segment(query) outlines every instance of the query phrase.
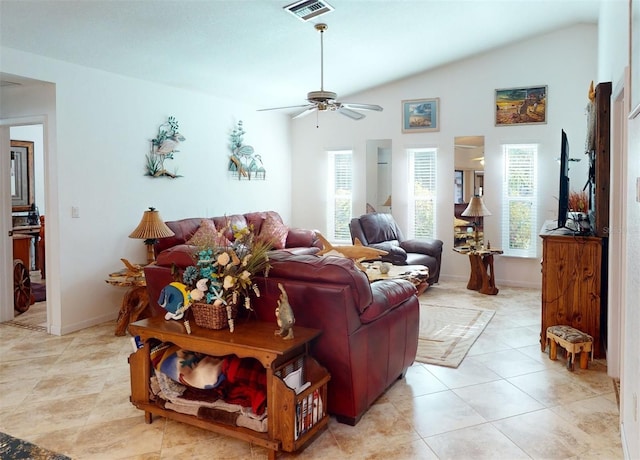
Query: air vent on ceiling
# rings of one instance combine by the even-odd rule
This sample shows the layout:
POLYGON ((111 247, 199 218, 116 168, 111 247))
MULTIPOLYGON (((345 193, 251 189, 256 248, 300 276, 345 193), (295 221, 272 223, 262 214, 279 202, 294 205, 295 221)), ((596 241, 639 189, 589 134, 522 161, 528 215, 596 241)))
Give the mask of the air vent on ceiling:
POLYGON ((301 20, 305 22, 311 19, 330 12, 334 10, 332 6, 325 2, 320 0, 301 0, 284 7, 284 9, 292 14, 301 20))

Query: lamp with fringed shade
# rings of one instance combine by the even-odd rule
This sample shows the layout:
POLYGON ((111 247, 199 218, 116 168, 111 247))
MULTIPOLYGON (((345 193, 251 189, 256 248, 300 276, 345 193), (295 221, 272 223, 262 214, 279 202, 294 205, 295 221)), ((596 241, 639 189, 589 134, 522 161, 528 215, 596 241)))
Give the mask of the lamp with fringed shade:
MULTIPOLYGON (((481 217, 488 216, 492 215, 490 211, 485 206, 481 197, 476 195, 470 201, 467 207, 461 214, 461 216, 468 217, 481 217)), ((477 249, 479 243, 478 236, 478 228, 479 224, 478 220, 474 220, 474 225, 475 235, 474 233, 475 246, 477 249)))
POLYGON ((173 236, 174 232, 166 225, 155 208, 151 207, 146 211, 145 211, 139 224, 133 232, 129 236, 129 238, 144 239, 144 244, 147 245, 147 263, 151 265, 155 260, 153 245, 157 243, 158 239, 173 236))

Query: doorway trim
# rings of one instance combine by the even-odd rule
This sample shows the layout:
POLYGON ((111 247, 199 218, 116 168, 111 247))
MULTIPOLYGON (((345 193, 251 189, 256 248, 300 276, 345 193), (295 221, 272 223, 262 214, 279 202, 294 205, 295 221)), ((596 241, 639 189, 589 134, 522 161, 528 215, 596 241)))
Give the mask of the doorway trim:
MULTIPOLYGON (((6 257, 1 258, 7 262, 0 272, 3 276, 0 276, 0 322, 12 320, 14 316, 13 301, 13 250, 10 232, 12 228, 12 217, 11 195, 8 191, 9 181, 4 179, 10 177, 9 161, 1 161, 0 170, 3 195, 8 198, 0 201, 0 213, 3 217, 0 227, 0 235, 4 235, 0 240, 0 254, 6 257)), ((42 125, 43 134, 44 164, 44 185, 45 201, 48 196, 47 177, 48 173, 46 163, 48 142, 47 119, 46 115, 38 115, 15 118, 0 119, 0 151, 8 152, 10 148, 10 127, 33 125, 42 125)), ((51 303, 47 301, 47 332, 51 333, 51 303)), ((48 259, 48 246, 45 242, 45 260, 48 259)), ((47 291, 49 291, 49 282, 47 283, 47 291)), ((47 292, 47 299, 49 299, 49 292, 47 292)), ((45 208, 49 209, 47 202, 45 208)), ((45 241, 48 239, 45 233, 45 241)))
POLYGON ((626 173, 628 160, 627 149, 627 110, 628 86, 622 81, 616 85, 612 94, 611 118, 612 122, 611 151, 615 153, 611 158, 611 181, 612 187, 610 195, 610 224, 609 233, 608 278, 609 282, 607 304, 607 371, 609 376, 613 378, 621 378, 622 354, 624 339, 624 329, 622 320, 625 316, 627 274, 626 232, 622 230, 626 228, 627 190, 628 182, 626 173))

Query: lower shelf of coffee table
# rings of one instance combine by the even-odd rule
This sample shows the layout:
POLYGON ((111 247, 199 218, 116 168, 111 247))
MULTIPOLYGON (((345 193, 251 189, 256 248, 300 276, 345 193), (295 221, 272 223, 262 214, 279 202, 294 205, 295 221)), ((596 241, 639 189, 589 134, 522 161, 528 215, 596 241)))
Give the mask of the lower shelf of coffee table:
POLYGON ((309 343, 320 334, 319 330, 295 327, 295 339, 288 341, 274 335, 274 324, 256 322, 237 325, 234 334, 228 330, 214 331, 192 326, 192 334, 187 334, 181 322, 166 321, 162 318, 149 318, 130 325, 129 332, 140 337, 144 347, 129 356, 131 379, 131 402, 145 413, 145 421, 151 424, 153 415, 158 415, 207 430, 241 439, 269 449, 269 458, 274 459, 278 450, 295 451, 302 447, 328 425, 327 405, 327 384, 330 379, 329 373, 308 354, 309 343), (245 428, 202 419, 163 408, 154 402, 150 392, 150 380, 152 373, 150 357, 150 341, 156 340, 171 342, 182 348, 214 356, 234 354, 240 357, 252 357, 258 359, 265 367, 267 374, 267 388, 268 432, 262 433, 245 428), (298 394, 284 383, 283 378, 296 366, 303 368, 303 381, 310 381, 310 386, 298 394), (295 411, 306 401, 313 401, 314 396, 321 400, 321 410, 303 425, 297 420, 301 415, 295 411), (303 426, 304 430, 296 429, 303 426))

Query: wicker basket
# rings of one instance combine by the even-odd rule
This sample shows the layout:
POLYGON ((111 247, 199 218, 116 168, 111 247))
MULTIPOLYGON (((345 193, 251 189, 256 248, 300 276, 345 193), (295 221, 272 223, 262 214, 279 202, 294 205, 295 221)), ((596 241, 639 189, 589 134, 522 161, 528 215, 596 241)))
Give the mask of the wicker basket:
MULTIPOLYGON (((196 325, 204 328, 217 330, 229 327, 228 323, 227 306, 223 305, 219 306, 215 306, 211 304, 199 303, 194 303, 189 307, 192 311, 196 325)), ((232 318, 235 318, 237 310, 236 305, 232 305, 232 318)))

